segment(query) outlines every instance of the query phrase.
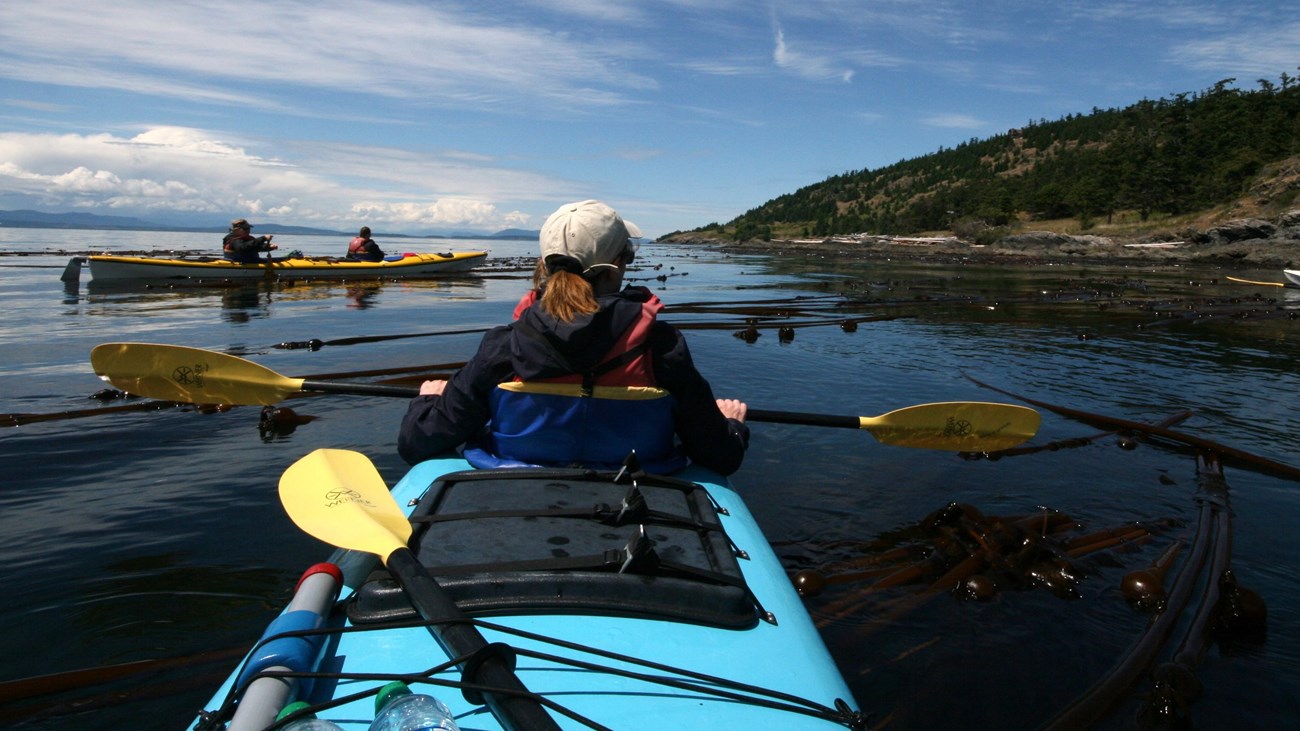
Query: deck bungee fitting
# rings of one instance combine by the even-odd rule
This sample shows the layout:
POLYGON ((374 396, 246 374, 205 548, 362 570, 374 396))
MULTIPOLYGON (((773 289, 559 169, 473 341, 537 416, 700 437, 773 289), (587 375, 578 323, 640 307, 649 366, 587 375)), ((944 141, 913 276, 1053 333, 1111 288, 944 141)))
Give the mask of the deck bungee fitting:
POLYGON ((218 257, 180 258, 163 258, 105 255, 71 258, 61 278, 66 282, 78 282, 81 265, 87 263, 94 281, 164 280, 169 279, 255 280, 271 278, 325 278, 414 277, 467 271, 483 263, 488 252, 448 252, 444 253, 412 253, 378 262, 367 262, 328 257, 308 257, 277 259, 270 262, 241 264, 218 257))
POLYGON ((289 702, 304 701, 308 712, 348 729, 368 729, 379 689, 397 679, 448 704, 462 729, 806 729, 865 728, 865 721, 788 578, 747 508, 725 479, 695 466, 670 477, 641 473, 633 456, 620 472, 540 468, 473 470, 459 458, 434 459, 415 466, 390 492, 369 459, 353 451, 320 449, 297 461, 280 479, 281 500, 290 516, 305 531, 341 548, 327 565, 308 570, 289 605, 190 727, 196 731, 276 728, 276 716, 289 702))

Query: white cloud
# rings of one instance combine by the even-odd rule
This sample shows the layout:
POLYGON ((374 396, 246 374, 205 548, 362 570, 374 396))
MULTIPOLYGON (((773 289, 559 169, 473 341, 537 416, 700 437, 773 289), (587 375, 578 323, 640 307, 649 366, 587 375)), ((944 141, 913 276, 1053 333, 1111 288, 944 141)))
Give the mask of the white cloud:
POLYGON ((1281 72, 1294 73, 1300 56, 1300 22, 1291 21, 1266 28, 1253 28, 1247 32, 1236 33, 1213 38, 1202 37, 1176 45, 1169 50, 1168 56, 1170 63, 1220 74, 1225 77, 1237 75, 1244 76, 1238 81, 1249 87, 1259 76, 1275 81, 1281 72))
POLYGON ((920 119, 922 124, 934 127, 960 129, 979 129, 987 126, 986 122, 964 114, 939 114, 920 119))
POLYGON ((129 210, 166 210, 258 216, 305 224, 349 223, 358 217, 402 231, 404 226, 457 225, 491 228, 524 223, 529 215, 516 210, 502 214, 494 200, 549 200, 564 183, 529 173, 512 171, 483 156, 452 151, 440 155, 358 145, 312 144, 304 164, 251 153, 249 143, 223 139, 220 134, 198 129, 166 126, 147 129, 134 136, 0 133, 0 208, 29 207, 129 210))
POLYGON ((847 82, 851 81, 854 71, 838 64, 834 58, 824 55, 815 55, 796 51, 787 43, 783 29, 778 25, 774 32, 773 60, 778 67, 791 71, 802 77, 816 80, 837 79, 847 82))
POLYGON ((176 96, 196 101, 251 104, 273 108, 282 104, 271 92, 248 93, 250 85, 313 87, 363 96, 374 95, 429 106, 444 104, 512 108, 522 96, 536 100, 563 99, 574 108, 629 104, 628 90, 654 89, 658 82, 620 61, 642 53, 634 37, 622 38, 616 43, 590 43, 584 36, 485 13, 472 5, 397 3, 374 0, 328 0, 274 3, 226 1, 203 3, 118 0, 108 13, 86 12, 83 0, 43 0, 39 3, 0 7, 0 48, 4 48, 0 76, 25 81, 176 96))
POLYGON ((8 98, 0 101, 6 105, 35 111, 50 112, 62 112, 67 111, 68 105, 50 103, 33 100, 8 98))
POLYGON ((444 198, 428 203, 410 202, 402 203, 373 201, 356 203, 352 206, 350 220, 374 221, 378 220, 398 226, 458 225, 480 227, 492 224, 504 224, 506 220, 491 203, 469 199, 444 198))
POLYGON ((153 127, 135 136, 125 144, 136 146, 164 148, 171 152, 179 154, 214 155, 256 163, 264 164, 268 162, 247 155, 244 149, 223 141, 211 139, 209 134, 201 130, 169 126, 153 127))

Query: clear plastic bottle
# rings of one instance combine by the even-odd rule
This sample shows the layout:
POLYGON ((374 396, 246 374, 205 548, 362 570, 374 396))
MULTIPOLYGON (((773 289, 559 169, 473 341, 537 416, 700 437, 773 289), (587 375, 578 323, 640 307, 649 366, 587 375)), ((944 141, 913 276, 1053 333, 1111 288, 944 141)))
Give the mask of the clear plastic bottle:
MULTIPOLYGON (((317 718, 311 714, 282 727, 282 731, 343 731, 340 726, 328 720, 317 718)), ((299 701, 286 706, 277 717, 277 721, 310 705, 299 701)))
POLYGON ((413 693, 403 681, 396 681, 383 687, 376 697, 376 716, 368 731, 460 731, 449 708, 441 701, 429 695, 413 693))

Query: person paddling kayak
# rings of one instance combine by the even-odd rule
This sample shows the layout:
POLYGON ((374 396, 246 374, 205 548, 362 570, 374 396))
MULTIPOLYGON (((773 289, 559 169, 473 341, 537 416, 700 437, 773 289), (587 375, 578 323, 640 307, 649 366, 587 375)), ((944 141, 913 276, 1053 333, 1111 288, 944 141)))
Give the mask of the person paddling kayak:
POLYGON ((669 472, 694 462, 727 476, 739 468, 748 444, 747 405, 736 399, 716 399, 707 380, 695 368, 682 333, 655 318, 663 303, 645 287, 622 286, 627 265, 633 260, 640 231, 603 202, 588 200, 564 205, 548 218, 540 233, 540 255, 533 288, 516 306, 514 323, 489 330, 474 357, 448 380, 425 380, 403 419, 398 441, 399 454, 411 465, 464 445, 464 458, 476 467, 541 465, 616 468, 633 449, 648 471, 669 472))
POLYGON ((250 234, 252 226, 246 219, 240 218, 231 222, 229 231, 223 240, 223 254, 226 259, 240 263, 260 263, 264 261, 260 256, 260 252, 274 250, 279 247, 272 242, 272 235, 254 237, 250 234))
POLYGON ((345 258, 350 260, 374 262, 384 261, 385 254, 371 237, 371 229, 367 226, 362 226, 359 231, 358 235, 350 241, 345 258))

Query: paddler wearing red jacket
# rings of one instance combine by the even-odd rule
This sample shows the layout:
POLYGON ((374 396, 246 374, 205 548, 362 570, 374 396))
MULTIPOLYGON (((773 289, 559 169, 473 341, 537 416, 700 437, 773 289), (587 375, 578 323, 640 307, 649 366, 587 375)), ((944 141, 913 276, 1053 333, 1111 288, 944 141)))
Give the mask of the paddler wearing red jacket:
POLYGON ((725 475, 738 470, 749 442, 743 401, 715 398, 708 383, 695 367, 684 338, 677 329, 656 319, 663 303, 645 287, 622 287, 626 266, 633 260, 639 229, 600 201, 588 200, 561 206, 543 225, 540 236, 541 252, 533 290, 520 302, 514 323, 489 330, 472 359, 449 380, 425 381, 403 419, 398 442, 399 454, 411 465, 465 445, 464 457, 476 466, 518 465, 575 466, 615 469, 632 449, 648 471, 669 472, 691 461, 725 475))
POLYGON ((367 226, 361 226, 359 234, 350 241, 345 259, 370 262, 379 262, 384 260, 385 254, 371 237, 371 229, 367 226))

